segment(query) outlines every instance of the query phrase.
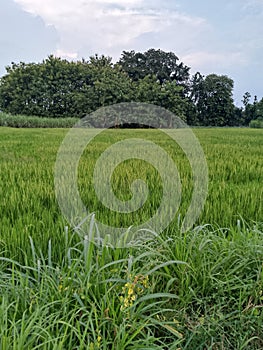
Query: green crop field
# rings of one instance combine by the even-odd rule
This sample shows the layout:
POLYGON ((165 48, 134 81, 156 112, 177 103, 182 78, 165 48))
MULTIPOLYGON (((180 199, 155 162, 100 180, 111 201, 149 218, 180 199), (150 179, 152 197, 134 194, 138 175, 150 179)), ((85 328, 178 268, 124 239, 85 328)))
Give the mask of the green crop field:
POLYGON ((116 213, 103 206, 96 196, 92 177, 96 161, 110 145, 128 138, 138 138, 154 142, 167 152, 178 168, 182 187, 182 198, 177 214, 165 231, 154 239, 134 247, 118 248, 96 245, 86 237, 97 231, 94 216, 90 216, 89 231, 74 230, 63 216, 56 199, 54 187, 54 168, 58 150, 68 130, 64 129, 14 129, 2 127, 0 131, 0 275, 0 349, 241 349, 263 349, 263 269, 263 222, 263 161, 263 130, 257 129, 212 128, 193 130, 203 149, 207 163, 209 180, 207 198, 203 209, 193 228, 184 233, 179 228, 191 201, 193 186, 191 167, 185 154, 173 140, 160 130, 107 130, 98 135, 83 152, 78 169, 78 187, 83 202, 99 222, 115 227, 127 227, 140 224, 152 217, 160 204, 163 192, 160 175, 156 169, 143 160, 130 159, 117 166, 112 177, 112 188, 117 198, 128 201, 132 196, 130 185, 135 179, 142 179, 148 184, 149 195, 144 205, 135 213, 116 213))

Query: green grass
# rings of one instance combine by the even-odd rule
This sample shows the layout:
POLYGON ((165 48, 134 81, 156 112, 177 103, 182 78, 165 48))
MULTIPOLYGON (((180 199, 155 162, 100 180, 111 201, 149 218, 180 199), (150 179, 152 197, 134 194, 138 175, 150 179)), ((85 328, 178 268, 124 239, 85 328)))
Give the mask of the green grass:
POLYGON ((39 251, 37 242, 31 241, 32 258, 25 257, 25 264, 21 265, 9 259, 1 258, 0 337, 0 349, 7 349, 180 349, 260 349, 263 345, 262 323, 263 319, 262 306, 263 273, 262 268, 262 228, 256 226, 249 228, 241 224, 234 230, 214 230, 210 227, 201 227, 186 234, 175 233, 165 239, 158 237, 153 241, 135 248, 123 249, 100 248, 84 239, 78 238, 76 243, 72 245, 72 232, 66 232, 62 235, 64 242, 58 247, 50 240, 46 257, 39 251), (59 249, 61 258, 59 264, 56 257, 59 249))
MULTIPOLYGON (((67 132, 67 129, 17 129, 1 128, 0 151, 1 170, 0 175, 0 209, 1 235, 5 248, 13 254, 19 254, 17 247, 25 250, 28 244, 27 239, 29 234, 41 244, 44 250, 50 238, 54 239, 57 245, 60 241, 60 234, 67 223, 63 218, 55 197, 54 188, 54 166, 58 149, 67 132)), ((229 227, 234 226, 240 217, 249 222, 262 220, 263 214, 262 204, 263 186, 262 155, 263 151, 262 130, 254 129, 196 129, 195 132, 200 141, 206 156, 209 172, 209 189, 207 201, 201 216, 196 224, 209 224, 229 227)), ((190 203, 192 192, 191 170, 188 162, 182 151, 159 131, 111 130, 100 135, 85 151, 79 165, 79 186, 81 197, 88 208, 96 213, 96 217, 106 224, 127 226, 143 222, 153 214, 158 206, 162 193, 162 189, 157 172, 150 166, 139 160, 127 161, 125 166, 121 164, 113 175, 113 188, 121 199, 129 199, 131 194, 129 184, 136 178, 145 179, 149 186, 149 198, 141 209, 133 214, 117 214, 102 206, 95 194, 92 178, 94 165, 102 152, 113 143, 128 137, 142 137, 149 140, 153 140, 169 153, 177 165, 182 184, 182 203, 179 209, 182 218, 190 203)), ((167 230, 174 231, 178 226, 178 216, 167 230)))
MULTIPOLYGON (((180 216, 175 219, 161 236, 135 247, 115 248, 94 245, 88 238, 95 233, 94 219, 91 215, 89 232, 82 233, 71 228, 67 229, 68 224, 62 216, 54 194, 54 167, 57 151, 66 133, 67 129, 20 129, 0 128, 0 199, 0 275, 0 349, 190 349, 259 349, 263 347, 262 313, 263 299, 263 246, 262 179, 263 131, 258 129, 194 129, 205 152, 209 170, 209 194, 202 214, 194 228, 185 233, 180 232, 180 216)), ((111 130, 101 134, 85 151, 80 162, 78 175, 80 194, 85 204, 96 212, 96 218, 106 223, 117 226, 135 224, 150 217, 160 202, 162 190, 158 173, 150 166, 141 161, 131 160, 119 166, 113 176, 113 187, 117 196, 123 199, 130 199, 129 183, 136 178, 144 178, 149 185, 149 197, 140 213, 117 215, 104 208, 95 197, 92 181, 92 170, 101 152, 114 142, 130 137, 141 137, 155 142, 167 151, 177 164, 183 186, 183 200, 179 210, 181 218, 185 213, 191 197, 192 186, 190 166, 182 151, 158 130, 111 130)))
POLYGON ((66 118, 51 118, 34 116, 14 115, 9 114, 1 112, 0 115, 0 126, 8 127, 23 128, 69 128, 73 126, 79 119, 79 118, 70 117, 66 118))

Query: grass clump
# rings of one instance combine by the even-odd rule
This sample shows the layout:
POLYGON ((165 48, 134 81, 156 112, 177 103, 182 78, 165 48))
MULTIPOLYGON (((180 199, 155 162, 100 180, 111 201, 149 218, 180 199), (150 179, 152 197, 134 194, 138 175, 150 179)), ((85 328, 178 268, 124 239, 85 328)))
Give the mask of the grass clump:
MULTIPOLYGON (((198 227, 188 233, 172 232, 164 237, 158 236, 153 240, 135 247, 113 248, 95 244, 87 237, 75 231, 71 232, 65 231, 62 246, 56 247, 50 239, 46 256, 38 249, 31 238, 31 259, 25 253, 23 261, 18 262, 9 258, 1 258, 0 348, 7 349, 157 349, 258 349, 263 347, 263 332, 262 328, 263 314, 263 270, 262 224, 249 227, 240 221, 236 227, 231 229, 214 229, 209 226, 198 227), (57 258, 58 249, 63 253, 57 258)), ((92 232, 95 228, 94 219, 90 222, 92 232)))
POLYGON ((71 117, 65 118, 51 118, 34 116, 14 115, 9 114, 1 112, 0 115, 0 126, 19 128, 71 128, 80 119, 78 118, 71 117))

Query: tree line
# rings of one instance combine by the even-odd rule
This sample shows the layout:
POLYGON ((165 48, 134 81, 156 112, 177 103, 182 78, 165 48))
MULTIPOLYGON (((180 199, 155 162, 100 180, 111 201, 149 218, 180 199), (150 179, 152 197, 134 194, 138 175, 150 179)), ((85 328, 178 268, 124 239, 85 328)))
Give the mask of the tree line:
MULTIPOLYGON (((145 52, 124 51, 117 63, 113 63, 111 57, 94 55, 87 60, 83 59, 75 62, 51 56, 39 63, 12 63, 6 69, 6 73, 0 80, 0 111, 12 114, 35 115, 41 117, 61 118, 66 117, 77 117, 81 118, 101 107, 124 102, 142 102, 154 104, 165 108, 172 112, 190 125, 211 126, 247 126, 254 120, 261 120, 263 116, 263 97, 259 102, 256 96, 251 102, 251 96, 247 91, 243 97, 243 107, 235 107, 233 99, 234 82, 229 76, 212 74, 205 76, 198 72, 193 75, 190 74, 190 67, 186 66, 174 53, 151 49, 145 52)), ((172 128, 172 124, 164 121, 161 126, 172 128)))

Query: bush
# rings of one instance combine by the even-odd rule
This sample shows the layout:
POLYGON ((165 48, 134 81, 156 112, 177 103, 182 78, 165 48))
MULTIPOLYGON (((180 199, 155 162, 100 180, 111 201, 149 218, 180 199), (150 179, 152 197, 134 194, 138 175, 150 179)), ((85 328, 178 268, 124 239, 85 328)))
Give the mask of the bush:
POLYGON ((260 118, 251 121, 249 125, 251 129, 252 128, 263 128, 263 119, 262 117, 258 117, 260 118))

